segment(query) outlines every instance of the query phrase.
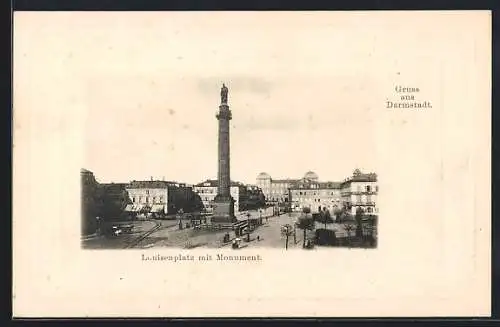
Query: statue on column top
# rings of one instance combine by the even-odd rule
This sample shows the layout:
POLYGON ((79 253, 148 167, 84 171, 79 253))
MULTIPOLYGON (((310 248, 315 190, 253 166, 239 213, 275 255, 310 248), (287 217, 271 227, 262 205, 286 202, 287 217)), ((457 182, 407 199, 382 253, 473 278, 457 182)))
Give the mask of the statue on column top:
POLYGON ((228 89, 223 82, 223 85, 221 89, 221 103, 227 103, 228 89))

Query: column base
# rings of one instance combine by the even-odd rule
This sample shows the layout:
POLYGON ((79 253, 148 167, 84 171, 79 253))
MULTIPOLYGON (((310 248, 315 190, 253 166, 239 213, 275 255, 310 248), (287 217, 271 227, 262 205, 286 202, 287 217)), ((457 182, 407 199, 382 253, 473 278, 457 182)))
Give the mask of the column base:
POLYGON ((231 197, 224 197, 217 195, 214 200, 213 205, 213 215, 211 219, 212 223, 231 223, 236 222, 236 218, 234 214, 234 199, 231 197))

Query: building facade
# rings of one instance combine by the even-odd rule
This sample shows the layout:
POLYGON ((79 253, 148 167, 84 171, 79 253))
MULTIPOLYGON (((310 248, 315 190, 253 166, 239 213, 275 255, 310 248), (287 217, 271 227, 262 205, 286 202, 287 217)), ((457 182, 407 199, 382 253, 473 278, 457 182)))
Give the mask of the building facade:
POLYGON ((299 180, 293 179, 272 179, 270 175, 264 172, 263 172, 258 175, 256 180, 256 184, 262 191, 268 204, 274 204, 287 203, 289 200, 289 188, 295 184, 299 180))
MULTIPOLYGON (((195 185, 193 188, 194 192, 198 194, 201 199, 201 201, 206 212, 213 212, 214 202, 215 198, 218 193, 218 180, 207 180, 195 185)), ((240 209, 240 200, 243 195, 244 197, 245 189, 245 185, 231 181, 230 188, 230 194, 234 201, 234 211, 239 213, 240 209)))
POLYGON ((305 207, 311 208, 311 212, 315 213, 324 208, 328 209, 331 213, 341 209, 347 210, 348 213, 354 215, 359 207, 367 214, 378 214, 377 199, 378 190, 377 175, 374 173, 363 173, 357 168, 351 176, 340 182, 320 182, 317 174, 313 172, 307 172, 302 179, 296 181, 289 186, 288 193, 288 199, 292 211, 300 211, 305 207))
POLYGON ((292 211, 300 211, 305 207, 310 208, 312 213, 318 212, 324 208, 328 209, 332 214, 336 209, 340 209, 342 204, 341 197, 341 190, 340 183, 336 182, 320 182, 317 180, 312 180, 304 178, 293 185, 289 190, 291 207, 292 211))
POLYGON ((126 188, 131 204, 127 205, 126 212, 145 213, 160 215, 158 216, 175 214, 181 210, 185 212, 191 212, 201 208, 201 202, 198 197, 194 192, 191 186, 181 183, 166 181, 132 181, 126 188))
POLYGON ((363 173, 358 169, 356 169, 351 177, 344 180, 341 184, 341 191, 342 205, 349 210, 353 216, 356 212, 357 208, 361 208, 367 214, 378 214, 377 198, 378 190, 377 175, 374 173, 363 173))
MULTIPOLYGON (((235 213, 242 211, 257 209, 265 206, 265 198, 261 189, 255 185, 246 185, 242 183, 231 181, 230 192, 231 196, 234 200, 235 207, 234 208, 235 213)), ((194 192, 198 194, 204 207, 206 212, 213 212, 213 205, 218 189, 218 180, 207 180, 194 186, 194 192)))

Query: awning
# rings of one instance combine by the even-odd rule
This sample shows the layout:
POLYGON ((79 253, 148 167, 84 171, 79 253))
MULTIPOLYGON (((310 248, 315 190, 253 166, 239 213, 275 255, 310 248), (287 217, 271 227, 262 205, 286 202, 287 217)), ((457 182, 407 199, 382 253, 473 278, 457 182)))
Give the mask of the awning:
POLYGON ((134 210, 134 206, 133 204, 129 204, 125 207, 124 211, 129 212, 133 212, 134 210))
POLYGON ((156 204, 157 205, 153 205, 150 211, 150 212, 155 213, 162 212, 164 209, 164 205, 160 205, 156 204))
POLYGON ((134 210, 135 212, 139 212, 143 210, 145 207, 145 205, 143 204, 139 204, 135 206, 134 210))

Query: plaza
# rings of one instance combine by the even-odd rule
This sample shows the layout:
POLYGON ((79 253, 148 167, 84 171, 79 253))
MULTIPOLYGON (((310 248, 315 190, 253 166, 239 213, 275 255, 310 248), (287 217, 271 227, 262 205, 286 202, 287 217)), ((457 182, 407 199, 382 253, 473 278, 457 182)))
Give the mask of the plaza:
MULTIPOLYGON (((145 249, 158 248, 173 248, 192 249, 197 248, 218 249, 231 249, 232 241, 238 237, 241 241, 239 249, 264 248, 277 248, 286 249, 286 238, 282 233, 282 227, 286 225, 294 226, 301 214, 297 213, 287 213, 279 215, 262 218, 262 225, 256 226, 254 230, 250 232, 250 242, 247 241, 247 233, 237 237, 234 230, 226 229, 197 229, 192 226, 179 228, 178 220, 150 220, 134 222, 132 232, 114 236, 96 235, 82 240, 83 247, 90 249, 115 249, 132 247, 145 249), (224 242, 225 234, 229 234, 229 241, 224 242)), ((345 239, 348 235, 355 238, 355 230, 345 231, 348 224, 340 223, 328 223, 325 228, 334 231, 338 239, 345 239)), ((291 233, 288 238, 287 249, 302 249, 304 242, 304 231, 296 227, 295 234, 291 233)), ((315 229, 306 231, 306 239, 313 241, 316 229, 325 229, 324 223, 315 222, 315 229)), ((244 215, 250 218, 262 216, 260 211, 248 211, 244 215)))

